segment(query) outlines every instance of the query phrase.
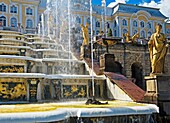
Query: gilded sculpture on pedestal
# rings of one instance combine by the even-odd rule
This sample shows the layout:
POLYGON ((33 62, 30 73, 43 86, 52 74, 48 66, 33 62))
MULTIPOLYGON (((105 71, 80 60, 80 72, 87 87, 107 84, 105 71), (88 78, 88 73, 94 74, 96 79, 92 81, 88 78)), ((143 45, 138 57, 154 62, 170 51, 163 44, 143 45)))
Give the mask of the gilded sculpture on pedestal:
POLYGON ((140 34, 138 32, 132 36, 132 42, 138 42, 136 41, 140 38, 140 34))
POLYGON ((128 31, 127 33, 123 34, 124 39, 125 37, 126 42, 130 43, 137 42, 137 41, 140 37, 140 34, 138 32, 132 36, 131 37, 128 31))
POLYGON ((83 35, 84 41, 83 39, 83 44, 81 45, 88 45, 89 43, 89 35, 88 28, 89 24, 87 22, 85 26, 82 24, 80 25, 82 29, 83 35))
POLYGON ((129 32, 125 33, 124 35, 126 39, 126 42, 131 42, 131 37, 129 33, 129 32))
POLYGON ((150 55, 151 65, 152 69, 152 73, 164 73, 164 67, 165 57, 167 53, 168 47, 168 46, 165 35, 162 33, 161 32, 162 26, 159 24, 157 24, 156 27, 156 32, 152 34, 150 39, 148 43, 150 55))

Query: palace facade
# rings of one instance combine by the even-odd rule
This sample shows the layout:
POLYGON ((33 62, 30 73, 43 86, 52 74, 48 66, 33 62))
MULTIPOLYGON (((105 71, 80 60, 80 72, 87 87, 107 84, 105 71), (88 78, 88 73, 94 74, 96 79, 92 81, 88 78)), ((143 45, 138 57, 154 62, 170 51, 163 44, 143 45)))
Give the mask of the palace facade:
MULTIPOLYGON (((149 38, 151 35, 155 30, 155 25, 159 23, 160 24, 162 25, 163 29, 162 29, 165 34, 170 38, 170 24, 166 23, 168 22, 168 17, 164 16, 160 11, 159 8, 144 7, 142 6, 119 3, 118 4, 111 8, 106 7, 102 6, 97 6, 93 5, 93 22, 92 20, 93 26, 93 31, 97 36, 100 31, 106 31, 111 29, 113 37, 122 37, 125 33, 129 32, 130 36, 134 35, 138 32, 139 33, 141 38, 149 38)), ((89 24, 90 22, 89 3, 88 0, 83 0, 79 2, 78 0, 74 0, 73 11, 74 9, 73 16, 74 20, 78 23, 83 23, 84 25, 88 22, 89 24)), ((80 27, 77 27, 77 30, 80 30, 80 27)))
MULTIPOLYGON (((168 22, 168 17, 164 16, 160 11, 159 8, 144 7, 136 5, 132 5, 120 3, 118 3, 118 4, 111 8, 100 6, 93 5, 93 19, 92 19, 94 34, 98 35, 100 31, 106 31, 110 30, 112 31, 112 35, 116 37, 122 37, 125 33, 129 32, 131 36, 138 32, 139 33, 141 38, 149 38, 151 34, 155 31, 155 25, 158 23, 162 25, 163 29, 163 33, 165 33, 169 39, 170 37, 170 24, 166 22, 168 22)), ((55 4, 56 0, 4 0, 0 0, 0 26, 3 27, 15 28, 16 27, 21 26, 25 28, 26 32, 35 32, 38 27, 39 20, 40 22, 41 20, 41 14, 45 11, 46 7, 46 3, 47 1, 47 6, 51 4, 55 7, 57 5, 55 4)), ((75 20, 75 25, 78 32, 80 32, 81 31, 80 24, 83 24, 90 23, 90 5, 89 0, 72 0, 70 1, 71 5, 72 14, 71 16, 72 20, 75 20)), ((61 0, 56 1, 61 4, 61 0)), ((67 2, 63 3, 66 4, 67 2)))
POLYGON ((5 29, 10 30, 12 27, 14 31, 18 26, 20 26, 25 29, 26 33, 29 32, 35 32, 36 29, 38 25, 40 17, 39 19, 39 16, 44 12, 46 5, 46 0, 0 0, 0 26, 5 29))

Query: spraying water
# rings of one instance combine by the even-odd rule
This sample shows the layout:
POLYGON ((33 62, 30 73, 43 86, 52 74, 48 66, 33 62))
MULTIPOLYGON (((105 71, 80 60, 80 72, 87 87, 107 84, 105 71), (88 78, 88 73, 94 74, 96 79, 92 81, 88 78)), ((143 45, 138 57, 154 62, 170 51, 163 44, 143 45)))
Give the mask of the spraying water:
POLYGON ((102 0, 102 4, 104 11, 102 15, 102 21, 104 32, 107 38, 107 24, 106 19, 107 21, 106 14, 106 0, 102 0))
POLYGON ((45 33, 44 24, 44 14, 42 14, 41 17, 42 21, 41 19, 42 27, 42 40, 44 40, 45 33))
POLYGON ((92 77, 92 88, 93 96, 92 94, 93 98, 95 95, 95 91, 94 78, 94 73, 93 72, 94 68, 94 64, 92 63, 94 63, 93 58, 93 22, 92 18, 93 20, 92 15, 93 17, 92 13, 93 15, 92 4, 92 0, 90 0, 90 19, 91 25, 90 23, 91 33, 91 38, 90 36, 91 44, 91 58, 92 62, 91 60, 92 64, 92 69, 91 73, 92 77))
POLYGON ((68 32, 69 30, 68 44, 69 58, 69 71, 71 71, 71 61, 70 63, 71 55, 70 57, 71 53, 70 55, 71 51, 71 17, 70 8, 71 10, 70 6, 71 2, 70 4, 70 0, 68 0, 68 24, 69 28, 68 32))

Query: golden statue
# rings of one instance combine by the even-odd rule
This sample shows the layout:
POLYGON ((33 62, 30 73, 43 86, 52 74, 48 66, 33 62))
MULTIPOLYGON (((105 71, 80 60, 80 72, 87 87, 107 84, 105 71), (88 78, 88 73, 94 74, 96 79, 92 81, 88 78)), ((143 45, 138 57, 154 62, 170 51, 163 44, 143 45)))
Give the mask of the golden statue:
POLYGON ((125 37, 126 42, 131 42, 131 37, 128 31, 127 33, 123 34, 123 37, 125 37))
POLYGON ((165 57, 167 53, 168 47, 168 46, 165 35, 162 33, 161 32, 162 27, 159 23, 157 26, 156 24, 156 32, 152 34, 150 39, 148 43, 150 55, 151 65, 152 69, 152 73, 163 73, 164 71, 164 67, 165 57))
POLYGON ((89 43, 89 35, 88 28, 89 24, 87 22, 85 26, 83 24, 79 25, 82 27, 83 37, 84 38, 82 46, 83 45, 88 45, 89 43))
POLYGON ((136 40, 140 38, 140 34, 138 32, 132 36, 132 42, 136 42, 135 41, 137 42, 138 41, 136 40))

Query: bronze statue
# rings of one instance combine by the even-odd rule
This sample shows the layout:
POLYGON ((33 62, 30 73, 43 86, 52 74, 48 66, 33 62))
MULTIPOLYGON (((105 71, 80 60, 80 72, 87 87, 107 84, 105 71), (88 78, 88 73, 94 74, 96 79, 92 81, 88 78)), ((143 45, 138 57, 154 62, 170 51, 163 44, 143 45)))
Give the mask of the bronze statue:
POLYGON ((85 26, 83 24, 79 25, 82 27, 83 37, 84 38, 82 46, 83 45, 88 45, 89 43, 89 35, 88 28, 89 24, 87 22, 85 26))
POLYGON ((165 57, 167 53, 168 47, 168 46, 165 35, 162 33, 161 32, 162 27, 159 23, 157 26, 156 24, 156 32, 152 34, 150 39, 148 43, 150 55, 151 65, 152 69, 152 73, 164 73, 164 67, 165 57))

